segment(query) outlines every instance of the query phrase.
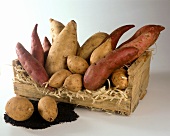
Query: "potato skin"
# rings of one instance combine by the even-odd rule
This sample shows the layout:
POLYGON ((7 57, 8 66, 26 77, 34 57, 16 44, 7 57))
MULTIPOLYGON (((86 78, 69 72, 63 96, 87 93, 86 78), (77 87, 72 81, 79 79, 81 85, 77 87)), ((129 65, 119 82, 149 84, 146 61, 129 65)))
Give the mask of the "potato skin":
POLYGON ((38 110, 43 119, 44 119, 49 122, 53 122, 56 118, 58 114, 58 111, 57 104, 54 98, 49 96, 45 96, 41 98, 38 103, 38 110))
POLYGON ((79 56, 71 55, 70 54, 67 58, 67 64, 68 68, 72 73, 83 74, 84 74, 87 69, 89 66, 89 65, 86 60, 79 56))
POLYGON ((24 121, 30 118, 32 115, 34 111, 34 108, 32 104, 28 99, 24 97, 16 96, 17 97, 13 97, 6 103, 5 110, 7 115, 13 119, 17 121, 24 121))
POLYGON ((67 89, 71 91, 77 92, 78 91, 82 90, 83 85, 82 80, 82 75, 78 74, 73 74, 71 75, 66 78, 63 86, 67 89))
POLYGON ((64 81, 69 75, 73 74, 68 70, 64 69, 61 69, 59 70, 52 75, 49 80, 49 86, 56 88, 62 87, 63 83, 64 85, 64 81))

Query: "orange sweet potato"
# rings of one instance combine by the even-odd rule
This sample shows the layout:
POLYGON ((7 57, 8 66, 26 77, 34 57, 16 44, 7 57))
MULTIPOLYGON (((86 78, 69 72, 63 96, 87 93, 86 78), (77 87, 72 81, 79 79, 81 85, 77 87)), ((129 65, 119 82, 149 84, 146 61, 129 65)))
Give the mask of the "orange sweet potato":
POLYGON ((115 50, 110 52, 103 58, 97 61, 97 62, 90 65, 85 73, 84 77, 83 82, 85 88, 91 90, 96 90, 103 86, 103 85, 106 81, 109 76, 110 76, 113 71, 119 68, 120 68, 126 64, 138 53, 138 49, 134 47, 124 47, 126 48, 115 49, 115 50))
POLYGON ((155 25, 157 26, 145 27, 147 29, 142 33, 140 35, 140 31, 139 34, 135 34, 137 35, 137 37, 135 36, 136 38, 124 44, 120 47, 118 48, 130 47, 134 47, 138 49, 139 50, 137 55, 135 56, 134 57, 131 61, 135 60, 137 58, 147 50, 150 46, 154 44, 159 36, 161 31, 165 29, 163 26, 155 25))
POLYGON ((36 59, 26 50, 22 44, 18 42, 16 46, 16 53, 18 57, 18 59, 21 64, 28 74, 38 85, 43 86, 44 86, 44 83, 48 81, 49 78, 48 75, 45 70, 41 63, 36 59))
POLYGON ((31 46, 31 51, 30 52, 32 55, 33 56, 44 66, 44 53, 42 45, 38 35, 37 30, 38 24, 36 24, 32 32, 31 39, 32 37, 31 46))

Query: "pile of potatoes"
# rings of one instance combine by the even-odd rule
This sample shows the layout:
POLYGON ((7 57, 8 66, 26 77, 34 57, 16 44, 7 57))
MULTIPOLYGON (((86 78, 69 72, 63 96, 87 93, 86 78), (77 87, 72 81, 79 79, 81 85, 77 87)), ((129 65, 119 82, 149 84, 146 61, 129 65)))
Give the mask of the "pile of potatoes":
MULTIPOLYGON (((12 97, 6 104, 5 109, 7 115, 13 119, 17 121, 24 121, 30 118, 32 115, 34 111, 34 107, 32 103, 27 98, 20 96, 14 96, 16 97, 12 97)), ((42 117, 45 120, 49 122, 53 122, 56 118, 58 114, 57 101, 56 103, 55 99, 49 96, 45 96, 41 98, 38 103, 38 109, 39 113, 42 117)))
POLYGON ((127 86, 127 73, 123 68, 125 65, 133 63, 135 59, 136 59, 146 51, 149 47, 155 43, 161 31, 165 29, 163 26, 157 25, 146 25, 137 30, 135 34, 121 45, 117 46, 117 44, 122 35, 129 30, 135 26, 133 25, 125 25, 118 28, 113 31, 109 34, 102 32, 98 32, 89 37, 84 43, 84 44, 80 46, 77 37, 77 26, 76 21, 72 20, 65 26, 60 22, 54 19, 50 19, 50 31, 52 42, 50 42, 47 37, 45 37, 42 45, 38 35, 37 30, 38 25, 36 24, 32 32, 31 38, 31 50, 32 51, 28 52, 21 43, 17 43, 16 47, 16 51, 18 59, 23 67, 30 76, 38 85, 43 86, 47 84, 49 89, 53 88, 57 88, 64 87, 71 91, 79 91, 83 89, 93 90, 97 90, 102 87, 109 77, 113 85, 121 89, 125 89, 127 86))

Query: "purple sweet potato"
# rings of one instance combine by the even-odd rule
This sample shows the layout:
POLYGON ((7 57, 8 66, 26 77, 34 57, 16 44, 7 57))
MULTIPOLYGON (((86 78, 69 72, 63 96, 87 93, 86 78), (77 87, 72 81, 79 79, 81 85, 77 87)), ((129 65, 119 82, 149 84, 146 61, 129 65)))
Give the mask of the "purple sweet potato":
POLYGON ((35 58, 26 50, 22 44, 18 42, 16 46, 16 53, 18 57, 18 59, 21 64, 28 74, 38 85, 42 86, 46 85, 44 83, 48 82, 49 78, 49 77, 46 71, 40 62, 35 58))
POLYGON ((34 58, 35 57, 44 67, 44 53, 42 45, 39 37, 37 31, 38 24, 36 24, 32 32, 31 39, 32 39, 31 42, 31 51, 30 52, 34 58))
POLYGON ((106 81, 109 76, 110 76, 113 71, 119 68, 120 68, 129 62, 133 57, 137 55, 138 51, 138 49, 134 47, 126 47, 124 48, 116 49, 110 52, 103 58, 97 61, 97 62, 90 65, 85 73, 84 77, 83 82, 85 88, 91 90, 96 90, 103 86, 103 85, 106 81))

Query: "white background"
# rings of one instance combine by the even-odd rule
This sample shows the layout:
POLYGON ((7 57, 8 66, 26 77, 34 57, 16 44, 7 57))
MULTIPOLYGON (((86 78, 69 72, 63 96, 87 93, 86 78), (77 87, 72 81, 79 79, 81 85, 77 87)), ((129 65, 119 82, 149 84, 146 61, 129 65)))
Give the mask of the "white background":
POLYGON ((169 43, 170 35, 170 0, 8 0, 4 1, 0 0, 0 15, 1 19, 0 24, 0 72, 1 76, 0 89, 0 135, 10 136, 13 135, 22 135, 35 136, 39 135, 43 136, 48 135, 99 135, 128 135, 132 136, 137 135, 160 136, 166 136, 170 135, 170 89, 170 67, 170 52, 169 54, 170 47, 169 43), (16 42, 21 42, 30 51, 30 38, 32 30, 35 24, 38 23, 38 31, 41 42, 46 35, 50 40, 49 25, 49 18, 53 18, 61 22, 66 25, 73 18, 77 23, 78 40, 81 46, 87 38, 98 31, 102 31, 110 33, 115 29, 123 25, 129 24, 133 24, 136 26, 123 35, 119 42, 119 44, 130 37, 136 30, 145 25, 150 24, 157 24, 165 26, 165 30, 161 32, 160 36, 156 43, 152 48, 154 48, 154 54, 151 62, 150 79, 148 89, 148 93, 144 99, 139 105, 133 114, 129 117, 125 117, 114 115, 108 115, 104 113, 96 112, 92 112, 85 109, 76 109, 76 111, 80 116, 77 121, 56 126, 43 130, 38 130, 34 131, 15 127, 5 123, 3 119, 4 109, 7 100, 14 95, 12 91, 12 80, 11 61, 16 58, 15 49, 16 42))

